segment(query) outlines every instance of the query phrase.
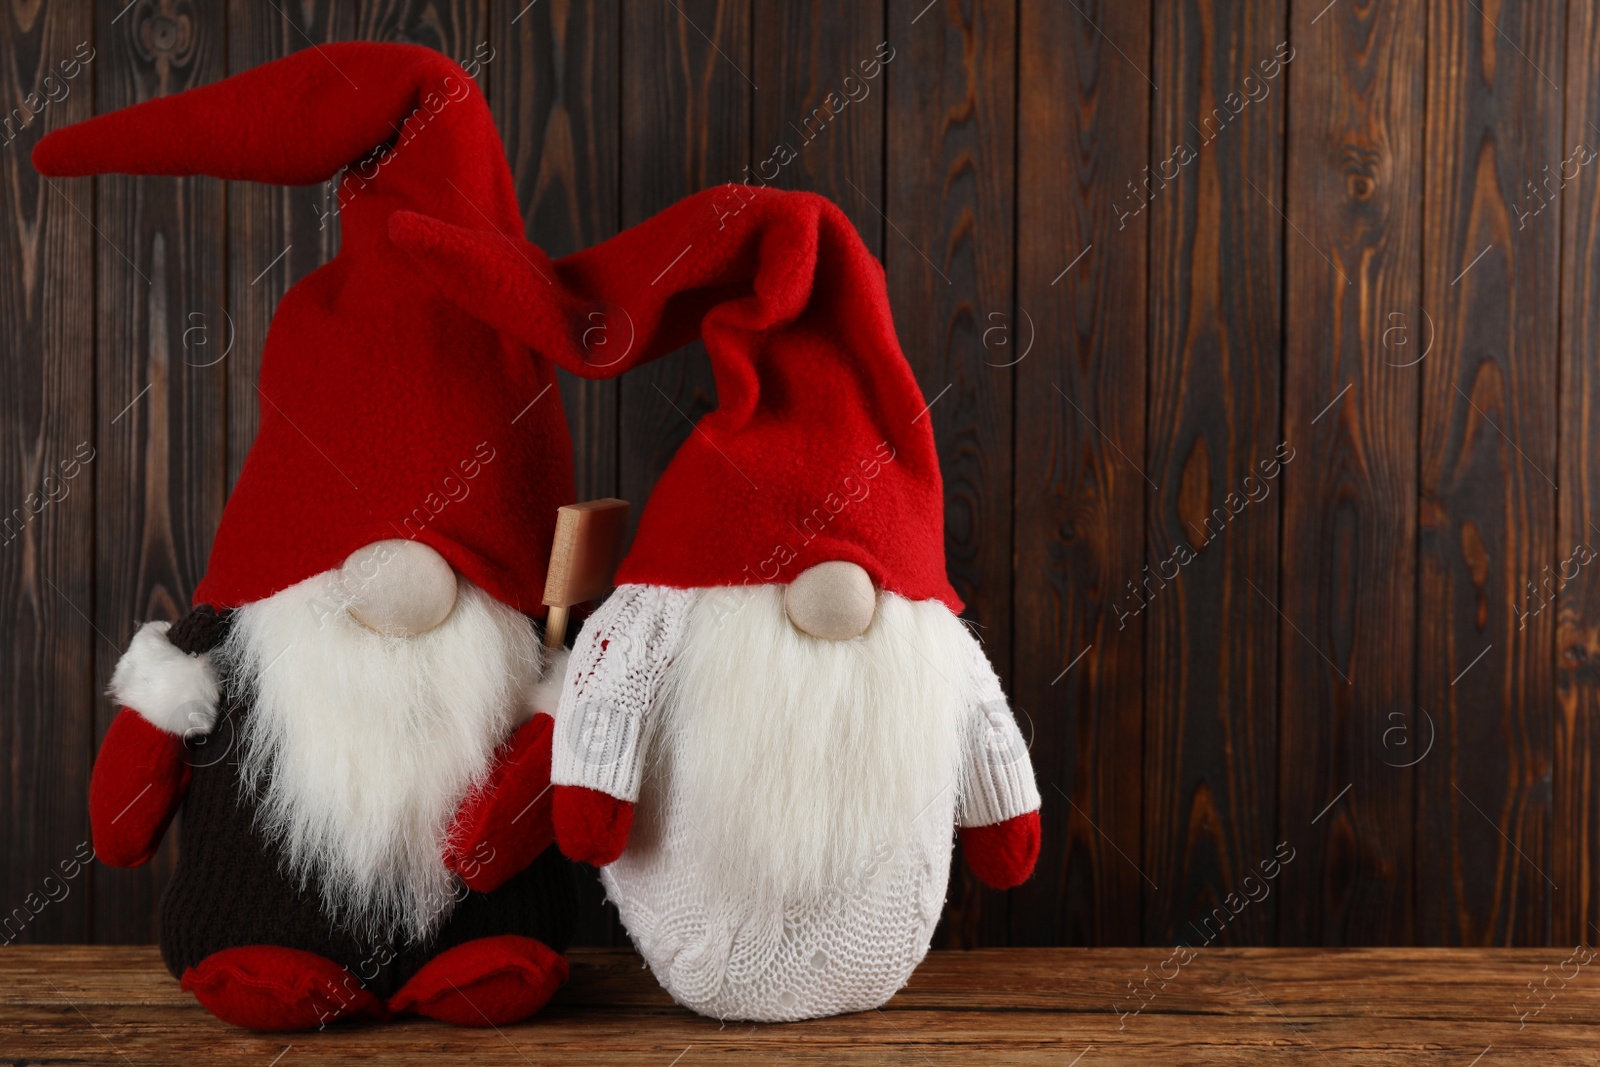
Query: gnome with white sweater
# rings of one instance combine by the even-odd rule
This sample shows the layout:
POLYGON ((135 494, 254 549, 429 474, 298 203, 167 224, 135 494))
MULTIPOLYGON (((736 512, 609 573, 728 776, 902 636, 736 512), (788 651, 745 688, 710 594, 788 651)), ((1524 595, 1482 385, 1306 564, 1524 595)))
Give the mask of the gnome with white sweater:
POLYGON ((942 486, 925 403, 895 338, 881 269, 838 208, 816 196, 730 187, 695 196, 606 243, 552 265, 530 247, 499 249, 490 237, 403 215, 391 229, 467 307, 509 312, 500 324, 582 375, 611 376, 702 335, 715 373, 719 407, 701 419, 655 487, 613 593, 586 623, 573 650, 557 717, 552 769, 557 840, 565 854, 594 864, 632 939, 664 987, 683 1005, 719 1019, 792 1020, 877 1007, 901 987, 927 950, 946 895, 955 827, 974 873, 997 889, 1021 883, 1038 857, 1040 801, 1024 743, 980 644, 956 614, 962 606, 944 573, 942 486))

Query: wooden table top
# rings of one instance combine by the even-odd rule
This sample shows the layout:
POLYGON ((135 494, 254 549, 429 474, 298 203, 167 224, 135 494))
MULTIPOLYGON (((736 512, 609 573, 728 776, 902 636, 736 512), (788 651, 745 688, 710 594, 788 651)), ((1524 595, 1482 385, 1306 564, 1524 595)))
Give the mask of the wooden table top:
POLYGON ((708 1061, 837 1064, 1048 1064, 1083 1067, 1111 1064, 1416 1064, 1491 1067, 1514 1063, 1593 1065, 1600 1061, 1600 973, 1584 950, 1304 949, 1205 949, 1183 964, 1164 949, 1037 949, 931 953, 904 992, 879 1011, 787 1025, 720 1024, 675 1007, 630 950, 580 949, 571 953, 572 979, 540 1016, 505 1030, 465 1030, 427 1021, 335 1027, 320 1033, 261 1035, 234 1029, 208 1016, 164 971, 154 948, 17 946, 0 949, 0 1063, 233 1064, 284 1067, 305 1063, 436 1064, 442 1056, 481 1065, 620 1064, 690 1067, 708 1061), (1129 982, 1145 989, 1141 1008, 1129 982))

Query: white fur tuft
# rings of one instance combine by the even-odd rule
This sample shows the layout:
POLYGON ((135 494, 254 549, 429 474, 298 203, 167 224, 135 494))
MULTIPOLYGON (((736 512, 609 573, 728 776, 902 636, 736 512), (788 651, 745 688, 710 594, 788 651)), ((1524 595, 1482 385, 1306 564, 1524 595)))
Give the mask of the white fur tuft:
POLYGON ((218 697, 218 682, 208 654, 189 655, 171 643, 166 636, 171 623, 160 621, 145 623, 134 636, 127 651, 116 663, 107 694, 123 706, 131 708, 153 724, 171 733, 182 735, 192 731, 209 732, 215 720, 218 697))
POLYGON ((546 661, 543 672, 526 692, 524 703, 526 717, 543 714, 555 717, 564 685, 568 664, 569 650, 562 648, 555 650, 545 650, 546 661))
POLYGON ((542 653, 532 622, 463 579, 455 606, 442 625, 408 638, 377 634, 353 620, 333 571, 238 610, 218 657, 254 703, 241 728, 241 773, 259 802, 262 830, 282 848, 289 873, 305 884, 315 878, 326 910, 368 940, 425 937, 452 908, 456 881, 442 862, 449 826, 461 799, 489 774, 491 755, 515 724, 524 679, 541 671, 542 653))
MULTIPOLYGON (((837 885, 899 841, 926 811, 937 821, 956 801, 964 725, 976 696, 963 666, 970 637, 944 605, 881 594, 871 626, 859 637, 845 641, 822 640, 797 631, 785 616, 782 585, 717 590, 722 596, 703 596, 696 602, 658 707, 645 781, 654 795, 640 809, 661 812, 667 797, 675 795, 677 809, 663 814, 693 827, 698 863, 712 882, 792 899, 837 885), (734 613, 727 612, 728 594, 744 601, 734 613)), ((950 834, 946 825, 929 831, 936 837, 950 834)))

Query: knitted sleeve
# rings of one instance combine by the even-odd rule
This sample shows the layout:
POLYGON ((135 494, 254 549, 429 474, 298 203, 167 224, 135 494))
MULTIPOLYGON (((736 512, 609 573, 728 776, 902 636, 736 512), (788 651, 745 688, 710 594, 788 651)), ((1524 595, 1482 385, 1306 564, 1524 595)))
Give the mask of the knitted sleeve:
POLYGON ((553 784, 584 786, 633 803, 638 800, 644 749, 643 738, 648 716, 685 629, 686 620, 700 592, 652 585, 622 585, 595 611, 574 644, 556 716, 552 772, 553 784))
POLYGON ((1027 742, 1023 739, 994 670, 976 640, 972 639, 965 667, 970 702, 963 737, 958 819, 962 827, 989 826, 1038 809, 1041 803, 1030 761, 1027 742))

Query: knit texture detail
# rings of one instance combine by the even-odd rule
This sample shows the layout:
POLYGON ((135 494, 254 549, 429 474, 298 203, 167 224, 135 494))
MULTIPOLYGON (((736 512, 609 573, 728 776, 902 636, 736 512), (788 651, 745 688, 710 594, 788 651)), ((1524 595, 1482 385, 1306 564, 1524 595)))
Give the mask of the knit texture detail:
POLYGON ((1040 808, 1041 802, 1030 761, 1028 743, 1022 736, 995 671, 976 639, 963 644, 964 662, 960 668, 975 685, 977 702, 968 719, 964 742, 965 749, 959 793, 958 824, 963 827, 993 825, 1040 808))
MULTIPOLYGON (((673 776, 681 761, 665 731, 662 681, 691 642, 718 638, 695 627, 716 624, 713 612, 690 612, 696 601, 714 591, 625 586, 600 609, 577 643, 558 717, 554 780, 639 802, 627 849, 599 875, 633 942, 665 989, 683 1006, 718 1019, 787 1021, 876 1008, 902 987, 925 954, 944 905, 957 815, 991 823, 1038 809, 1027 749, 979 643, 965 630, 958 635, 963 652, 941 667, 964 694, 964 713, 959 721, 961 762, 954 788, 937 789, 933 801, 906 825, 885 826, 880 844, 822 891, 803 891, 706 870, 700 838, 739 825, 740 812, 728 812, 729 827, 695 826, 683 784, 673 776)), ((1018 874, 1028 843, 997 830, 983 837, 1005 852, 997 876, 1018 874)), ((561 797, 557 797, 557 834, 562 835, 561 797)))
POLYGON ((211 651, 225 637, 231 617, 231 611, 220 611, 207 604, 200 604, 172 625, 166 636, 179 650, 191 655, 197 655, 211 651))
POLYGON ((630 802, 638 800, 644 751, 642 743, 647 717, 684 633, 686 619, 700 591, 649 585, 620 585, 587 622, 574 645, 567 667, 567 682, 557 709, 552 779, 555 785, 580 785, 630 802))
POLYGON ((797 1020, 871 1009, 884 1003, 907 982, 928 948, 944 904, 952 851, 952 800, 947 791, 907 833, 888 838, 830 893, 770 899, 736 883, 718 883, 681 859, 692 852, 695 830, 670 791, 647 789, 640 822, 624 855, 599 874, 634 944, 662 985, 680 1004, 712 1018, 774 1022, 797 1020))
MULTIPOLYGON (((509 934, 535 939, 558 953, 566 950, 576 918, 577 901, 571 864, 550 847, 492 892, 477 892, 460 883, 446 904, 448 915, 426 940, 395 939, 372 943, 325 913, 316 880, 302 882, 286 874, 283 854, 261 829, 258 806, 240 777, 237 748, 252 710, 249 697, 224 674, 220 681, 224 713, 208 736, 192 738, 188 755, 193 777, 183 802, 178 863, 161 905, 160 936, 163 960, 176 978, 223 950, 259 945, 289 948, 323 957, 346 971, 344 982, 386 1000, 436 955, 475 940, 509 934)), ((190 633, 202 626, 182 620, 173 628, 190 633)))

